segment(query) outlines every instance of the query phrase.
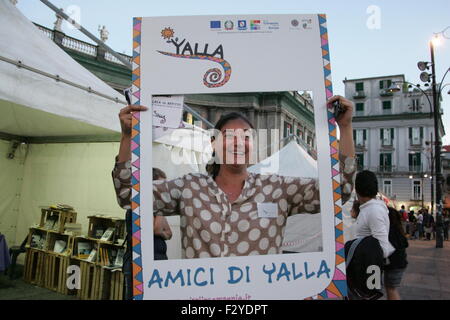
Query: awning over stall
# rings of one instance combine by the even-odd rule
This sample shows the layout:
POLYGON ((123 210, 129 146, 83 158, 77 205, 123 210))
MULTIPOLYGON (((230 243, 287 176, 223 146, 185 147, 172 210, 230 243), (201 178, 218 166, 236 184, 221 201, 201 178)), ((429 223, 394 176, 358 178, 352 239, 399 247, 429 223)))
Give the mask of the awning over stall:
POLYGON ((36 139, 46 137, 69 137, 82 141, 87 137, 99 137, 99 141, 105 140, 105 136, 116 135, 120 128, 117 118, 117 114, 125 102, 121 95, 79 64, 34 26, 16 7, 6 0, 0 0, 0 19, 2 26, 0 34, 0 106, 2 115, 0 119, 0 138, 9 139, 20 137, 28 137, 36 139))

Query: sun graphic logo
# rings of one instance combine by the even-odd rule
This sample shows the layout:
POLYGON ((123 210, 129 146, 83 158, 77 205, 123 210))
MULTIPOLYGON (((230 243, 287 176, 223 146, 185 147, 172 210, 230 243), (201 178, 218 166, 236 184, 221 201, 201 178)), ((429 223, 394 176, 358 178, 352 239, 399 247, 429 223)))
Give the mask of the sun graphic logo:
POLYGON ((161 36, 165 39, 169 40, 170 39, 174 36, 174 30, 169 27, 165 28, 161 31, 161 36))

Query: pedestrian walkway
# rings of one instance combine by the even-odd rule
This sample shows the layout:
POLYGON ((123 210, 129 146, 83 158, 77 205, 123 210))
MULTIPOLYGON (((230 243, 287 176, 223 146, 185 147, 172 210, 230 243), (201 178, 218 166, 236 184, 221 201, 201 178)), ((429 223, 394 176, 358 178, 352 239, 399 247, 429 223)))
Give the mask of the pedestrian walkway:
POLYGON ((399 289, 402 300, 450 300, 450 241, 444 241, 444 248, 435 248, 436 244, 435 240, 423 241, 425 240, 410 240, 407 251, 409 264, 404 276, 401 287, 399 289))

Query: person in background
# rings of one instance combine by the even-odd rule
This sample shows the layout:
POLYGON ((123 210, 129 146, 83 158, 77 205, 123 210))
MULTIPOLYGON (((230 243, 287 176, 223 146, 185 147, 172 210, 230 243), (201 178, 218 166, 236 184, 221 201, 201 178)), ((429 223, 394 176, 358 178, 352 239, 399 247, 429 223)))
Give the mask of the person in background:
POLYGON ((376 199, 378 191, 378 182, 375 174, 370 171, 366 170, 358 173, 355 182, 355 189, 360 205, 360 212, 356 221, 356 237, 358 238, 372 236, 379 241, 379 243, 383 251, 384 258, 388 257, 396 250, 388 240, 390 223, 389 220, 388 210, 384 201, 376 199))
POLYGON ((426 209, 422 209, 423 211, 423 220, 424 238, 426 240, 431 240, 432 226, 433 218, 428 212, 426 209))
MULTIPOLYGON (((170 227, 165 217, 163 216, 155 216, 154 219, 153 232, 154 230, 154 260, 168 260, 167 253, 167 245, 165 241, 172 239, 172 232, 170 227)), ((163 180, 167 179, 166 174, 161 170, 157 168, 153 168, 153 180, 163 180)))
POLYGON ((422 210, 419 210, 417 218, 417 224, 416 222, 418 234, 418 239, 421 240, 423 236, 423 217, 422 210))
POLYGON ((409 230, 408 221, 408 214, 405 209, 405 207, 403 204, 401 207, 401 210, 398 212, 401 218, 401 224, 405 234, 407 234, 409 230))
POLYGON ((414 239, 412 240, 418 239, 418 235, 417 220, 416 216, 413 210, 411 210, 409 214, 408 221, 409 219, 409 231, 410 239, 414 239))
POLYGON ((406 249, 408 246, 408 242, 402 226, 402 222, 401 215, 393 208, 389 206, 389 220, 390 224, 389 233, 389 241, 396 250, 389 256, 389 263, 384 268, 384 284, 388 300, 400 300, 400 295, 397 288, 400 287, 402 278, 408 264, 407 259, 406 249))
POLYGON ((448 209, 445 209, 443 215, 443 226, 444 240, 449 240, 448 236, 449 232, 450 220, 450 213, 448 209))

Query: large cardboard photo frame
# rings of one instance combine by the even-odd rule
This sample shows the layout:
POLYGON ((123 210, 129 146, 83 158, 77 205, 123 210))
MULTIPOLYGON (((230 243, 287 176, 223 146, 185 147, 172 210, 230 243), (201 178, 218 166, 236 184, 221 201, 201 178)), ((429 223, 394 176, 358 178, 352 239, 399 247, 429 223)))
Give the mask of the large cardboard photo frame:
POLYGON ((162 17, 135 18, 133 24, 133 103, 151 108, 152 96, 215 93, 291 91, 305 89, 313 91, 320 189, 320 204, 322 215, 322 231, 323 251, 297 254, 153 261, 152 137, 152 112, 133 114, 132 147, 133 295, 135 299, 269 299, 314 299, 337 298, 346 295, 344 247, 339 162, 336 127, 333 111, 326 102, 332 95, 330 57, 325 14, 311 15, 288 14, 284 15, 262 15, 162 17), (162 277, 168 285, 151 285, 155 274, 162 277), (241 281, 230 281, 231 273, 236 271, 241 273, 241 281), (264 270, 274 267, 274 273, 269 276, 264 270), (194 279, 197 275, 202 281, 194 279))

